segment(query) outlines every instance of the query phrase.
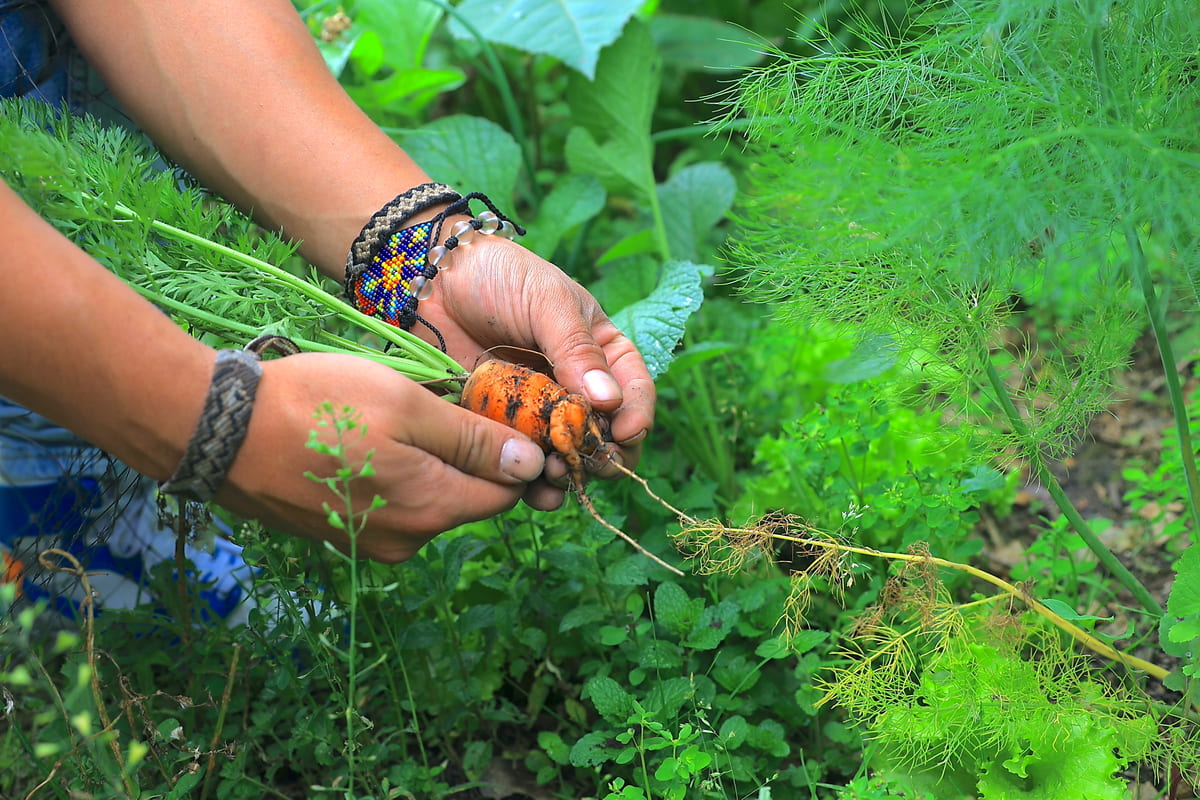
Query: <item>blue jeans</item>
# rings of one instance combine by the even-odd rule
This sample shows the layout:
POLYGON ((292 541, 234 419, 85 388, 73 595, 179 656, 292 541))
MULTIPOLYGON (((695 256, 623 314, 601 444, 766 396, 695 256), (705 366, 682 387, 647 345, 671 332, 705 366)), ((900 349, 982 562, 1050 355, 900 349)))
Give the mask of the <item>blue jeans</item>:
MULTIPOLYGON (((77 617, 85 592, 82 580, 40 557, 50 548, 67 552, 85 567, 97 607, 131 607, 149 598, 144 588, 154 565, 173 560, 175 534, 161 525, 154 483, 52 422, 0 396, 0 576, 0 580, 19 580, 23 601, 46 601, 65 618, 77 617)), ((77 113, 88 110, 95 93, 90 89, 86 65, 61 24, 44 3, 0 1, 0 97, 29 97, 77 113)), ((201 593, 213 615, 230 619, 252 577, 237 546, 218 536, 214 553, 203 552, 189 545, 185 550, 205 587, 201 593)))

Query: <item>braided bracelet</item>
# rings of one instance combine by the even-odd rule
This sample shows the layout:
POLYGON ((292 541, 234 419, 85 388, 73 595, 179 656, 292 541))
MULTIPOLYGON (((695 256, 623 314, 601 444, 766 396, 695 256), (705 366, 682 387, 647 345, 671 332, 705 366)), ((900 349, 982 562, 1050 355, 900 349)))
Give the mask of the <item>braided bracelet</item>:
POLYGON ((262 369, 257 354, 243 350, 220 350, 218 354, 204 408, 181 461, 172 476, 160 486, 160 492, 179 495, 187 499, 203 502, 211 499, 223 483, 245 438, 262 369))
POLYGON ((501 213, 486 195, 477 192, 461 196, 442 184, 423 184, 400 195, 373 216, 352 245, 347 263, 345 282, 346 295, 357 309, 407 331, 418 321, 434 333, 442 350, 446 349, 445 341, 435 327, 417 313, 418 302, 431 296, 433 287, 430 282, 440 270, 450 268, 452 252, 459 246, 467 244, 476 232, 510 238, 526 231, 501 213), (471 220, 459 220, 451 226, 449 236, 439 245, 444 222, 448 217, 470 213, 470 202, 480 200, 489 208, 471 220), (447 206, 431 220, 407 227, 400 227, 415 214, 446 202, 447 206))
POLYGON ((248 343, 243 350, 222 350, 218 352, 210 385, 202 413, 182 459, 172 476, 159 487, 161 492, 201 502, 210 500, 224 482, 245 438, 262 369, 259 362, 264 352, 273 351, 282 357, 300 352, 299 348, 292 340, 277 334, 263 334, 248 343))

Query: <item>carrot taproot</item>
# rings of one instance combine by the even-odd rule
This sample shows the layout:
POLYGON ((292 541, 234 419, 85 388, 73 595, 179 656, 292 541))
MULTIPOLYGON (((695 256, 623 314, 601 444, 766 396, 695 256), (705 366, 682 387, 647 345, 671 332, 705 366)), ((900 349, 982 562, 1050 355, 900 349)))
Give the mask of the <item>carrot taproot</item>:
MULTIPOLYGON (((504 424, 527 435, 548 453, 556 452, 562 455, 567 464, 570 483, 581 504, 600 523, 644 555, 677 574, 683 573, 646 549, 598 513, 584 489, 584 465, 586 459, 614 459, 614 452, 608 449, 597 414, 583 395, 571 393, 546 375, 524 366, 490 359, 475 367, 464 383, 459 402, 461 406, 490 419, 504 424)), ((628 473, 615 461, 620 470, 628 473)))
POLYGON ((527 435, 547 452, 558 452, 567 461, 570 477, 575 487, 582 487, 584 459, 597 455, 605 445, 598 417, 584 396, 569 392, 546 375, 524 366, 491 359, 476 367, 465 381, 460 398, 460 405, 490 419, 504 424, 527 435))

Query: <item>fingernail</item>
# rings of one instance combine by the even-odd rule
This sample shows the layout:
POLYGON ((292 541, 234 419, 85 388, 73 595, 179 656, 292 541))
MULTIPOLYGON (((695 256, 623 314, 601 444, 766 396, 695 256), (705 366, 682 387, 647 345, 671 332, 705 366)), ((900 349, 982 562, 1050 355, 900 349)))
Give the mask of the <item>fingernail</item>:
POLYGON ((624 439, 617 443, 621 446, 629 446, 638 443, 646 437, 648 432, 647 429, 643 428, 639 432, 632 436, 624 439))
POLYGON ((604 403, 619 400, 621 396, 621 390, 614 378, 607 372, 601 369, 594 369, 585 373, 582 378, 585 390, 590 400, 599 403, 604 403))
POLYGON ((540 475, 543 469, 545 456, 542 450, 534 443, 525 439, 512 438, 506 441, 502 447, 500 469, 506 475, 514 479, 526 482, 531 481, 540 475))

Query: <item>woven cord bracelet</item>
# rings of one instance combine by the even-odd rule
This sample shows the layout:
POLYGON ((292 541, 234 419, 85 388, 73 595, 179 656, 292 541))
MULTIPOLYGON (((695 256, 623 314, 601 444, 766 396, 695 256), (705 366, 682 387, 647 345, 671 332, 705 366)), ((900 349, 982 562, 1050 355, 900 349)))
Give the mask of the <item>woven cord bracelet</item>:
POLYGON ((468 243, 475 232, 507 238, 524 234, 525 230, 500 212, 488 197, 478 192, 460 196, 444 184, 423 184, 401 194, 373 216, 352 245, 347 262, 345 282, 346 295, 357 309, 407 331, 418 321, 435 335, 442 350, 446 350, 445 340, 437 329, 417 313, 418 302, 431 296, 433 287, 430 282, 440 270, 449 268, 452 250, 468 243), (470 203, 477 199, 489 208, 471 220, 459 220, 452 225, 449 236, 439 245, 444 222, 452 216, 470 213, 470 203), (402 228, 413 215, 445 203, 449 204, 431 220, 402 228))
POLYGON ((160 492, 178 495, 186 499, 203 502, 210 500, 224 482, 245 438, 262 369, 256 353, 243 350, 220 350, 218 354, 204 408, 183 457, 174 474, 160 486, 160 492))

